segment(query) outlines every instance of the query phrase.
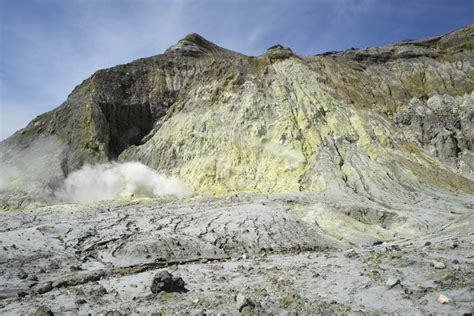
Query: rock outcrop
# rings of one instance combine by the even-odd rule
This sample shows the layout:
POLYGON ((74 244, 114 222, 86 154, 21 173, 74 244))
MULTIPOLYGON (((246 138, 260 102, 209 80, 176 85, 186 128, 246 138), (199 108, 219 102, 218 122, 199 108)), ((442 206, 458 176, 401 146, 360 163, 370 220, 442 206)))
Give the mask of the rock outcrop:
MULTIPOLYGON (((52 139, 55 147, 41 155, 48 173, 55 176, 45 185, 53 189, 66 176, 83 165, 111 161, 139 161, 159 171, 178 176, 198 194, 217 194, 241 191, 276 193, 281 192, 336 190, 385 203, 398 199, 413 200, 413 192, 426 192, 433 189, 474 193, 473 177, 474 57, 474 24, 450 33, 422 40, 407 41, 385 46, 325 53, 320 55, 300 56, 280 45, 275 45, 259 56, 247 56, 221 48, 196 34, 188 35, 162 54, 99 71, 77 86, 61 106, 36 118, 27 126, 0 144, 0 157, 6 166, 18 164, 36 142, 42 139, 52 139)), ((16 190, 24 186, 17 180, 16 190)))

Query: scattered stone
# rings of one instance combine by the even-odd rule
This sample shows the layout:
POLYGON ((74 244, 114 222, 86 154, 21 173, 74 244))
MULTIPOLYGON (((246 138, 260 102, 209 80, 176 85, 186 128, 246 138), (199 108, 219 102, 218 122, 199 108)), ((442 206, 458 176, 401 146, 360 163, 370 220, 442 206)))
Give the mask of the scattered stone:
POLYGON ((75 271, 80 271, 83 269, 79 266, 74 265, 70 266, 70 270, 74 272, 75 271))
POLYGON ((278 267, 275 265, 271 265, 265 268, 267 269, 265 270, 270 271, 274 271, 278 270, 278 267))
POLYGON ((28 295, 28 293, 24 291, 19 291, 18 293, 17 291, 17 296, 20 297, 24 297, 28 295))
POLYGON ((345 254, 346 257, 351 258, 357 255, 358 253, 353 249, 349 249, 345 254))
POLYGON ((367 274, 369 276, 375 279, 376 280, 382 280, 382 278, 381 273, 377 270, 369 270, 367 274))
POLYGON ((41 306, 37 308, 35 312, 34 310, 33 316, 54 316, 54 314, 49 308, 44 306, 41 306))
POLYGON ((403 291, 402 297, 409 298, 414 294, 414 291, 413 290, 409 288, 405 288, 403 291))
POLYGON ((88 294, 93 297, 97 299, 107 294, 107 291, 105 287, 98 283, 96 285, 89 290, 88 294))
POLYGON ((390 259, 398 260, 402 258, 402 254, 399 252, 394 252, 396 253, 392 253, 390 257, 392 258, 390 259))
POLYGON ((455 259, 451 262, 454 264, 459 264, 459 260, 455 259))
POLYGON ((401 249, 399 245, 395 244, 393 245, 392 245, 388 247, 386 247, 386 251, 401 251, 401 249))
POLYGON ((432 260, 431 262, 431 266, 432 266, 436 269, 445 269, 446 267, 446 266, 443 262, 435 260, 432 260))
POLYGON ((430 241, 426 241, 428 242, 425 242, 424 246, 430 246, 432 243, 430 241))
POLYGON ((112 296, 116 297, 119 297, 119 293, 114 289, 113 289, 109 292, 112 296))
POLYGON ((286 308, 294 302, 300 299, 301 298, 299 294, 295 293, 288 295, 280 299, 280 305, 285 308, 286 308))
POLYGON ((450 302, 450 299, 444 295, 442 294, 440 294, 436 301, 440 304, 446 304, 450 302))
POLYGON ((28 274, 23 271, 22 271, 18 273, 18 278, 24 280, 22 279, 26 279, 28 276, 28 274))
POLYGON ((38 281, 38 277, 35 275, 29 275, 27 278, 27 280, 32 281, 38 281))
POLYGON ((60 267, 58 263, 54 262, 52 262, 49 266, 50 269, 55 270, 59 269, 60 267))
POLYGON ((181 277, 176 277, 171 274, 167 271, 161 271, 155 275, 151 287, 151 292, 155 294, 159 293, 163 291, 168 292, 186 292, 185 283, 181 277))
POLYGON ((401 281, 400 279, 389 277, 391 278, 388 278, 386 282, 386 286, 390 289, 391 289, 398 285, 401 285, 401 281))
POLYGON ((35 286, 33 290, 35 293, 42 294, 46 293, 52 290, 53 289, 52 284, 53 283, 49 281, 47 282, 41 283, 35 286))
POLYGON ((235 298, 236 303, 236 307, 240 313, 241 312, 242 312, 245 307, 248 307, 253 308, 255 305, 248 297, 241 293, 238 293, 235 298))
POLYGON ((193 304, 197 305, 198 304, 200 303, 200 299, 199 298, 195 298, 194 300, 193 298, 193 304))
POLYGON ((81 305, 87 303, 87 301, 85 299, 81 298, 80 298, 75 301, 76 305, 81 305))
POLYGON ((244 316, 249 316, 257 314, 258 316, 258 313, 254 313, 254 307, 248 306, 244 306, 241 311, 241 315, 244 316))

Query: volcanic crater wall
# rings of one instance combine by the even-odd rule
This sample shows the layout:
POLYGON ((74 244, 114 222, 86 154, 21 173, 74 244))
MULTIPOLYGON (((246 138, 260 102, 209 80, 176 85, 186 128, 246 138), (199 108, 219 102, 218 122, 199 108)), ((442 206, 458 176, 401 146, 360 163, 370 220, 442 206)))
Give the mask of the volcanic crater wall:
POLYGON ((275 45, 259 56, 247 56, 221 48, 196 34, 190 34, 162 54, 97 72, 78 86, 60 107, 41 116, 0 144, 0 154, 5 164, 14 164, 15 158, 39 137, 54 137, 64 148, 59 155, 61 172, 64 177, 86 163, 99 163, 112 160, 141 162, 159 171, 178 176, 194 191, 201 194, 217 194, 237 191, 280 192, 338 190, 382 201, 401 198, 409 200, 413 191, 452 190, 473 193, 473 132, 472 123, 474 115, 473 24, 441 36, 422 40, 401 42, 385 46, 306 56, 300 56, 280 45, 275 45))

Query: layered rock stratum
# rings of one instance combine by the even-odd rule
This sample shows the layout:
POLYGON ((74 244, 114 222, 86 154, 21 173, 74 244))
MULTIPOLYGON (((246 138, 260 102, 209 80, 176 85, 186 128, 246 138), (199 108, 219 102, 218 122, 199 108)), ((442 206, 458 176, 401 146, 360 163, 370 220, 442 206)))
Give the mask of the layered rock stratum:
POLYGON ((299 311, 303 313, 366 312, 437 313, 472 312, 474 175, 474 24, 449 33, 421 40, 409 40, 385 46, 301 56, 278 44, 258 56, 248 56, 219 47, 196 34, 190 34, 162 54, 99 71, 78 85, 61 106, 40 116, 0 144, 1 171, 4 175, 0 194, 3 211, 0 215, 1 313, 26 313, 44 304, 61 313, 107 312, 105 307, 127 314, 156 312, 219 313, 299 311), (195 195, 175 200, 132 197, 83 205, 65 204, 57 193, 67 176, 85 165, 111 162, 139 162, 161 173, 180 178, 195 195), (150 293, 151 273, 167 266, 182 276, 190 292, 159 294, 150 293), (237 301, 248 302, 236 309, 232 300, 237 295, 237 301), (436 301, 441 294, 449 298, 442 304, 436 301))

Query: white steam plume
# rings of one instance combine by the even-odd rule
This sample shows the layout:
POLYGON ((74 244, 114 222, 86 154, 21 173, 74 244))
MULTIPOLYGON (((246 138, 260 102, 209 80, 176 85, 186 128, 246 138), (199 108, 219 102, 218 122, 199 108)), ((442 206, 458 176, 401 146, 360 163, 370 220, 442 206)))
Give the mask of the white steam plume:
POLYGON ((179 198, 187 196, 192 193, 178 178, 165 176, 158 173, 152 169, 138 162, 127 162, 125 163, 110 163, 99 165, 87 165, 80 169, 70 174, 65 180, 64 184, 56 193, 57 197, 64 201, 78 203, 87 203, 102 200, 124 197, 136 196, 143 197, 175 197, 179 198))
POLYGON ((61 162, 64 156, 64 152, 67 148, 59 138, 52 136, 41 136, 27 145, 17 143, 6 143, 0 144, 0 191, 19 191, 26 192, 31 196, 46 198, 50 198, 52 193, 52 188, 60 184, 63 177, 63 173, 61 169, 61 162))

